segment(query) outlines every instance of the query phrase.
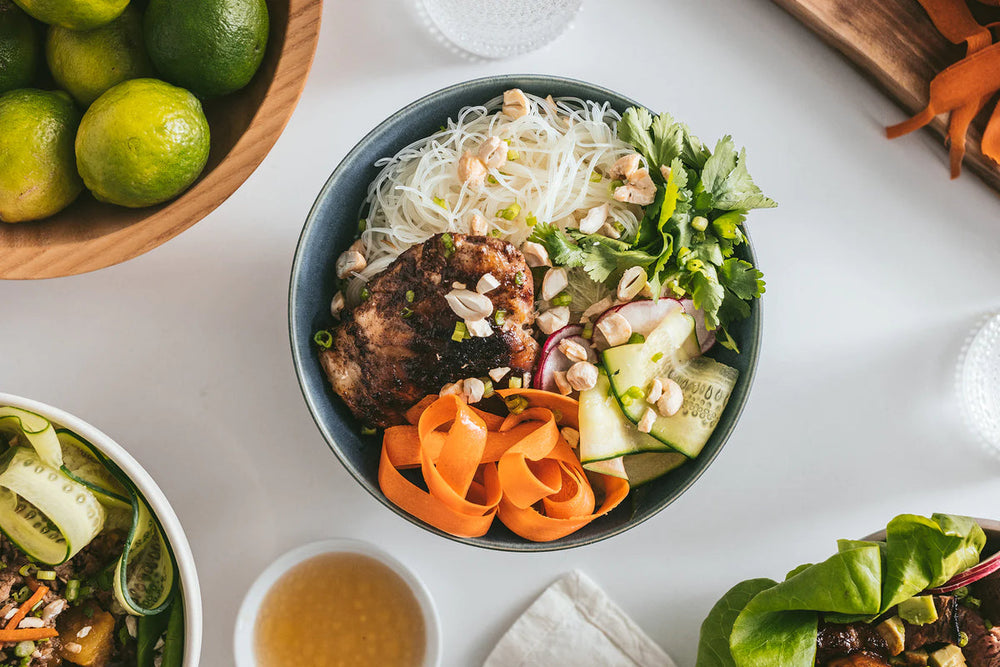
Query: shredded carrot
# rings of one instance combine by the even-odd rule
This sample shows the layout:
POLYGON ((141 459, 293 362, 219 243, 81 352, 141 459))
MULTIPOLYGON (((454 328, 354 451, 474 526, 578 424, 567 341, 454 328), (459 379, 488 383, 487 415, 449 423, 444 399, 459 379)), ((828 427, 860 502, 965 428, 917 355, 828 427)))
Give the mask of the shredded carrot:
POLYGON ((629 493, 628 481, 594 474, 596 492, 575 454, 560 434, 560 424, 578 428, 578 402, 554 393, 528 389, 510 389, 497 392, 505 399, 519 398, 527 402, 528 407, 504 418, 468 406, 456 396, 426 398, 409 411, 406 418, 417 425, 391 427, 385 431, 378 478, 383 492, 397 506, 440 530, 457 536, 472 537, 485 535, 496 516, 515 533, 531 541, 551 541, 568 535, 615 508, 629 493), (426 491, 408 480, 398 471, 419 466, 426 491))
POLYGON ((946 39, 955 44, 966 42, 968 46, 968 53, 972 53, 988 46, 992 43, 992 37, 988 29, 975 19, 965 0, 918 0, 930 17, 936 28, 946 39))
POLYGON ((985 128, 981 141, 981 149, 983 154, 995 162, 1000 164, 1000 103, 995 108, 985 128))
MULTIPOLYGON (((58 636, 58 632, 53 628, 18 628, 18 626, 37 603, 41 601, 49 591, 48 587, 36 584, 34 592, 17 610, 6 625, 0 632, 0 642, 6 643, 11 642, 30 641, 58 636)), ((31 584, 29 578, 29 587, 31 584)))

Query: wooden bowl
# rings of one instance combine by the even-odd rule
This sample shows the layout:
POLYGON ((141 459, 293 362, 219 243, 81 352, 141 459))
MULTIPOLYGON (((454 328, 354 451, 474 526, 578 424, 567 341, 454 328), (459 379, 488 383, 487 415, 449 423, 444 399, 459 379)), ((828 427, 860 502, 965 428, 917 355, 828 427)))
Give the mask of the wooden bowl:
POLYGON ((307 79, 318 40, 323 0, 267 0, 270 17, 270 34, 267 52, 258 73, 247 87, 231 95, 204 103, 211 130, 210 158, 199 180, 180 197, 155 207, 131 209, 98 202, 86 191, 68 208, 46 220, 0 225, 0 279, 37 279, 79 274, 120 263, 153 249, 201 220, 237 190, 267 155, 290 118, 307 79))

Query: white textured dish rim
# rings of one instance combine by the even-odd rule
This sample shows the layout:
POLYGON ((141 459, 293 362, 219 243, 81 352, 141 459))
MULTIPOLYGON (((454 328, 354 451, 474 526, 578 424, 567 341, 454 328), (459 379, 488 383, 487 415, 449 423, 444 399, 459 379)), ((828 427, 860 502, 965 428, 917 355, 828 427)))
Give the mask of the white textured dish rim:
POLYGON ((243 600, 237 616, 234 633, 234 654, 237 667, 256 667, 253 645, 254 629, 258 613, 264 598, 278 580, 291 569, 303 562, 317 556, 333 553, 353 553, 368 556, 387 566, 402 578, 412 591, 419 604, 425 620, 426 648, 424 667, 436 667, 440 666, 441 642, 440 621, 431 595, 420 578, 395 557, 371 543, 349 538, 334 538, 306 544, 288 551, 273 562, 261 573, 251 586, 243 600))
POLYGON ((189 544, 180 522, 164 494, 149 474, 122 446, 100 430, 72 414, 38 401, 0 392, 0 405, 16 407, 34 412, 71 431, 89 442, 118 465, 143 495, 161 524, 174 555, 180 576, 185 615, 185 632, 183 662, 183 667, 199 667, 203 628, 202 602, 196 566, 189 544))

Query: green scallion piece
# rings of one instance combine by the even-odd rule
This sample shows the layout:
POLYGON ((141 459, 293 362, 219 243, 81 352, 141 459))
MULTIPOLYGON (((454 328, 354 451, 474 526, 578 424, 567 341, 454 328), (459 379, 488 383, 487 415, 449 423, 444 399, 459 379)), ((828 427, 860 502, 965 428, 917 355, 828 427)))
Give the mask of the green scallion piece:
POLYGON ((645 393, 640 387, 636 386, 631 386, 626 393, 627 396, 633 399, 641 399, 645 398, 645 393))
POLYGON ((522 388, 522 377, 511 377, 507 386, 512 389, 518 389, 522 388))
POLYGON ((516 161, 519 157, 518 151, 512 149, 507 151, 507 161, 516 161))
POLYGON ((552 306, 560 307, 565 306, 569 306, 572 302, 572 296, 566 292, 562 292, 551 299, 552 306))
POLYGON ((465 339, 468 335, 467 327, 463 321, 456 322, 456 323, 451 339, 456 342, 460 342, 465 339))
POLYGON ((685 268, 688 272, 695 273, 702 271, 704 268, 704 264, 702 260, 698 259, 693 259, 685 262, 685 268))
POLYGON ((505 322, 506 314, 506 310, 498 309, 494 314, 494 321, 497 326, 503 326, 505 322))
POLYGON ((327 330, 320 330, 314 334, 314 342, 321 348, 325 350, 331 348, 333 341, 333 335, 327 330))
POLYGON ((627 344, 636 344, 645 342, 645 337, 639 333, 635 332, 631 334, 627 344))
POLYGON ((695 216, 691 221, 691 226, 696 230, 700 232, 704 232, 707 228, 709 222, 707 218, 703 216, 695 216))
POLYGON ((634 401, 634 399, 626 393, 620 397, 620 401, 622 405, 627 407, 631 405, 634 401))
POLYGON ((405 294, 405 298, 407 302, 412 303, 413 303, 415 298, 415 294, 413 290, 407 290, 405 294))
POLYGON ((369 289, 367 287, 363 287, 360 292, 360 295, 359 295, 362 300, 367 300, 371 297, 371 293, 369 289))
POLYGON ((414 311, 408 307, 404 307, 401 312, 401 316, 403 319, 407 319, 413 316, 414 311))
POLYGON ((361 435, 369 436, 371 435, 375 435, 377 431, 374 427, 365 426, 360 429, 361 435))
POLYGON ((651 357, 651 362, 655 363, 659 361, 664 356, 662 352, 658 352, 651 357))
POLYGON ((449 206, 447 201, 442 198, 434 196, 433 198, 433 202, 440 207, 446 210, 449 210, 449 206))
POLYGON ((515 284, 519 286, 523 285, 525 281, 525 275, 523 271, 518 271, 515 275, 515 284))
POLYGON ((487 181, 491 184, 498 184, 498 180, 491 174, 487 177, 487 181))
POLYGON ((958 638, 956 644, 959 648, 963 648, 967 646, 969 642, 969 637, 967 633, 961 630, 958 634, 958 638))
POLYGON ((590 177, 590 182, 594 183, 598 183, 602 181, 603 179, 602 175, 594 171, 590 177))
POLYGON ((31 590, 26 586, 22 586, 17 592, 13 594, 13 598, 17 603, 21 603, 25 601, 29 598, 31 594, 31 590))
POLYGON ((71 579, 67 581, 64 596, 68 602, 74 602, 79 597, 80 587, 80 581, 76 579, 71 579))
POLYGON ((494 395, 495 391, 492 380, 488 376, 481 379, 485 387, 483 395, 484 398, 488 398, 494 395))
POLYGON ((453 236, 449 233, 444 233, 441 237, 442 245, 444 246, 445 252, 444 252, 446 259, 455 253, 455 246, 453 236))
POLYGON ((520 213, 520 206, 515 202, 508 207, 502 211, 502 217, 507 220, 511 221, 517 218, 520 213))
POLYGON ((587 322, 584 326, 584 328, 582 333, 582 337, 588 340, 592 340, 594 331, 594 326, 592 322, 587 322))
POLYGON ((612 191, 624 185, 624 182, 616 179, 611 182, 610 187, 612 191))
POLYGON ((27 563, 19 568, 18 572, 22 577, 27 576, 36 568, 32 563, 27 563))
POLYGON ((522 397, 514 397, 506 402, 509 412, 516 415, 522 413, 528 406, 528 401, 522 397))
POLYGON ((41 570, 36 573, 35 578, 42 581, 54 581, 56 577, 56 572, 51 570, 41 570))
POLYGON ((495 229, 490 231, 490 236, 495 238, 499 238, 503 235, 503 231, 499 229, 495 229))
POLYGON ((359 233, 363 232, 366 230, 367 226, 367 220, 363 218, 364 219, 360 219, 358 225, 358 229, 359 233))
POLYGON ((533 227, 537 225, 537 217, 532 214, 528 214, 525 219, 526 223, 529 227, 533 227))
POLYGON ((36 645, 34 641, 26 640, 27 641, 22 641, 17 644, 14 649, 14 655, 22 658, 27 657, 31 657, 32 653, 36 650, 36 645))

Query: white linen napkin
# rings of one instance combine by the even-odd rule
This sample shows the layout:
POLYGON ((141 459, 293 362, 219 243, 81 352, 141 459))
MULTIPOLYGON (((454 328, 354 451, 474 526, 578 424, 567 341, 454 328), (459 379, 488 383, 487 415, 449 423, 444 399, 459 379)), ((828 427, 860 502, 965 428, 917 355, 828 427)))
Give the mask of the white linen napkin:
POLYGON ((573 571, 550 586, 510 628, 487 658, 484 667, 556 667, 562 666, 585 667, 677 667, 670 657, 590 579, 580 571, 573 571))

